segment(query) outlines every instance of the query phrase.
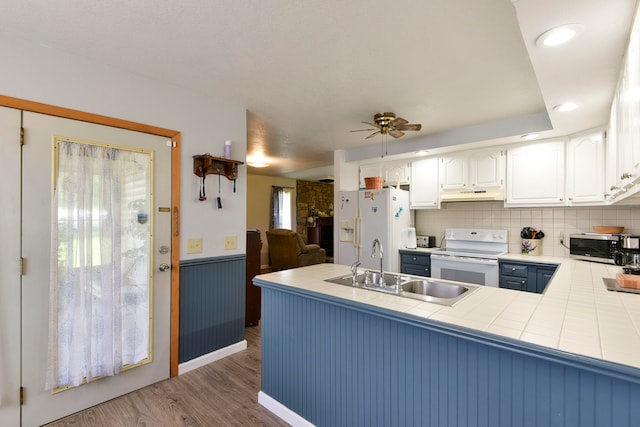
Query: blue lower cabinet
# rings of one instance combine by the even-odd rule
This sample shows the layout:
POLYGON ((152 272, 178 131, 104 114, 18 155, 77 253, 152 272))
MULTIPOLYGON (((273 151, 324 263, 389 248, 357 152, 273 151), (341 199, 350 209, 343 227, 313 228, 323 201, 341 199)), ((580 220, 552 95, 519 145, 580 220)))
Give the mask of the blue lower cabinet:
POLYGON ((544 264, 517 262, 500 262, 500 287, 504 288, 536 293, 542 293, 558 266, 548 264, 544 264))
POLYGON ((431 263, 430 261, 430 253, 419 253, 415 251, 403 250, 399 250, 400 254, 401 268, 400 273, 405 274, 414 275, 427 277, 431 277, 430 268, 431 263))

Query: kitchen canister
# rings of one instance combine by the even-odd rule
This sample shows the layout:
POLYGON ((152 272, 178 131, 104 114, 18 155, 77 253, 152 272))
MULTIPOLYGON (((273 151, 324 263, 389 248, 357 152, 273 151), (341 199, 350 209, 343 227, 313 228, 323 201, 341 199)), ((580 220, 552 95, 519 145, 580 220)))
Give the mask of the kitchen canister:
POLYGON ((522 238, 521 249, 522 254, 534 256, 541 255, 542 251, 542 245, 543 239, 528 239, 522 238))

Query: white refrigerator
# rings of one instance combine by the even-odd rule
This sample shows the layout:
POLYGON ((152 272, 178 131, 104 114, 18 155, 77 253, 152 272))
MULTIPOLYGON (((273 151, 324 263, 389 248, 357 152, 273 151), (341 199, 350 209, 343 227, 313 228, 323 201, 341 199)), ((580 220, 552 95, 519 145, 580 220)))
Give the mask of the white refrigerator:
POLYGON ((401 247, 401 235, 403 230, 411 226, 411 219, 409 207, 409 191, 392 188, 372 190, 364 190, 340 193, 340 219, 339 226, 338 263, 349 265, 359 259, 362 268, 379 269, 380 265, 379 253, 376 248, 376 257, 371 257, 373 242, 376 238, 381 241, 383 252, 383 267, 385 271, 400 272, 399 251, 401 247), (352 201, 357 200, 357 204, 352 201))

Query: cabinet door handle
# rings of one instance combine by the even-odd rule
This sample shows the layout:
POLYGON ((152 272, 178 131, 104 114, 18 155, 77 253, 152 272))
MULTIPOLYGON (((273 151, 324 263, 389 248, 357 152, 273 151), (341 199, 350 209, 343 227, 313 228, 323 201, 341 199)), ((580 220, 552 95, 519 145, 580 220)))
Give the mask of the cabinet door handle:
POLYGON ((415 261, 418 259, 415 257, 413 257, 412 260, 415 261))
POLYGON ((524 280, 522 280, 521 283, 523 285, 527 282, 524 280))
POLYGON ((516 270, 516 268, 514 267, 512 267, 512 271, 515 272, 516 270))

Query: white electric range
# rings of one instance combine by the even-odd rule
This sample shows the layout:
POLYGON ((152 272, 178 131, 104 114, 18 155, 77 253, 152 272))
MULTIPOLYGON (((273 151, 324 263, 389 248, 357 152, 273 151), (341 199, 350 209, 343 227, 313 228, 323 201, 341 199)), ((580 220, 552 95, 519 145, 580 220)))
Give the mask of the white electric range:
POLYGON ((431 253, 431 276, 437 278, 496 287, 499 287, 499 274, 498 257, 506 253, 508 248, 507 230, 472 229, 462 228, 451 228, 445 230, 445 247, 431 253))

